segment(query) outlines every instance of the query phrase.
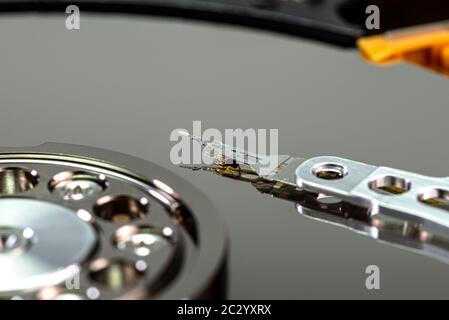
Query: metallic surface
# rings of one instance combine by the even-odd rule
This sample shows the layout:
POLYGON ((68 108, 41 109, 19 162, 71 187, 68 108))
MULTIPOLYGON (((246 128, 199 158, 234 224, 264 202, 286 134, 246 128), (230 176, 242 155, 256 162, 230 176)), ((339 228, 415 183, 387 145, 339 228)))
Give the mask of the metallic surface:
POLYGON ((224 292, 221 281, 224 274, 226 246, 224 229, 205 198, 185 182, 153 164, 120 154, 98 149, 62 144, 46 144, 38 147, 14 149, 5 147, 0 150, 0 166, 6 170, 31 170, 40 176, 33 189, 0 195, 2 249, 0 253, 1 296, 28 299, 60 299, 64 298, 97 299, 124 299, 210 298, 223 296, 224 292), (55 180, 60 181, 61 175, 65 177, 95 177, 104 182, 104 187, 88 197, 64 198, 52 189, 55 180), (130 229, 139 228, 144 232, 140 238, 138 233, 131 239, 140 250, 126 250, 121 241, 125 227, 130 229), (183 191, 187 198, 194 201, 194 209, 184 203, 183 191), (79 286, 71 289, 66 285, 76 277, 79 286), (102 214, 101 206, 108 206, 106 214, 102 214), (100 158, 115 159, 114 163, 106 162, 100 158), (157 241, 166 242, 164 246, 157 245, 157 241))
POLYGON ((95 232, 93 227, 85 223, 77 217, 75 211, 47 202, 30 199, 5 198, 0 200, 0 228, 5 234, 8 229, 18 230, 17 234, 19 245, 13 250, 0 251, 0 295, 10 294, 14 295, 22 291, 33 290, 47 286, 56 285, 74 276, 78 269, 78 265, 92 253, 97 241, 95 232), (65 250, 60 250, 62 243, 65 250))
POLYGON ((310 159, 296 158, 289 156, 256 154, 216 141, 207 141, 195 136, 190 136, 191 140, 201 145, 204 159, 210 158, 210 164, 186 165, 180 166, 188 169, 212 172, 220 176, 251 183, 259 192, 295 202, 297 211, 307 217, 345 227, 367 236, 404 249, 410 249, 445 262, 449 264, 449 217, 447 212, 449 200, 449 184, 446 178, 435 178, 386 167, 378 167, 346 159, 328 156, 314 157, 310 159), (268 172, 262 170, 270 160, 273 170, 268 172))
MULTIPOLYGON (((204 128, 279 128, 279 153, 307 156, 327 154, 434 176, 447 176, 448 149, 440 142, 447 130, 447 80, 406 64, 382 70, 359 61, 355 52, 349 52, 287 37, 237 28, 155 19, 143 19, 127 16, 81 15, 81 29, 73 32, 65 30, 64 16, 34 14, 5 16, 0 19, 0 32, 3 39, 1 101, 3 113, 0 129, 1 145, 21 146, 56 140, 117 150, 158 164, 179 175, 203 191, 214 205, 221 208, 231 235, 229 298, 446 298, 449 286, 448 267, 439 261, 379 243, 359 234, 306 218, 296 213, 291 202, 262 195, 247 186, 228 179, 218 181, 213 175, 193 174, 170 163, 170 131, 176 128, 191 128, 193 120, 202 120, 204 128), (377 264, 381 271, 381 290, 366 290, 364 269, 369 264, 377 264)), ((193 199, 187 203, 194 209, 196 203, 193 199)))
POLYGON ((297 185, 302 189, 312 192, 333 196, 357 206, 364 207, 373 215, 380 213, 396 218, 410 221, 432 228, 441 229, 444 233, 449 233, 449 216, 447 211, 441 207, 420 201, 424 195, 437 190, 449 190, 449 182, 447 178, 437 178, 385 167, 378 167, 346 159, 335 157, 316 157, 307 160, 296 169, 297 185), (332 180, 323 179, 314 175, 313 168, 321 164, 331 164, 345 168, 347 174, 332 180), (377 189, 375 184, 384 180, 386 184, 377 189), (402 191, 388 192, 387 188, 395 187, 402 191), (400 181, 404 181, 401 186, 396 183, 400 181))

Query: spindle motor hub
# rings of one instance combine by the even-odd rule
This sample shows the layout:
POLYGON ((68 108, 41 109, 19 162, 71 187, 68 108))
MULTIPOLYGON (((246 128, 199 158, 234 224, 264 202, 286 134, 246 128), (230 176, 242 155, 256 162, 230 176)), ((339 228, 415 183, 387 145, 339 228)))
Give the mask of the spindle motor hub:
POLYGON ((0 148, 0 297, 7 299, 145 299, 222 298, 225 293, 226 241, 224 228, 213 207, 205 197, 189 183, 157 165, 119 153, 88 147, 52 143, 30 148, 0 148))

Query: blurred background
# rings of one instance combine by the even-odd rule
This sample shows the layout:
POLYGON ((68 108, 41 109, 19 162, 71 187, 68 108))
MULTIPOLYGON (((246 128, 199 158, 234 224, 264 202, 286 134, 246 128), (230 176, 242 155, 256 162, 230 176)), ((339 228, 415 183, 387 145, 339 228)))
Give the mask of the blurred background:
POLYGON ((0 63, 0 144, 6 146, 36 145, 48 141, 81 144, 119 151, 157 163, 192 182, 210 198, 227 225, 231 242, 229 268, 229 298, 240 299, 368 298, 447 298, 449 293, 449 266, 417 254, 382 244, 347 230, 299 216, 291 203, 260 194, 249 185, 179 168, 170 163, 170 132, 177 128, 192 129, 192 120, 201 120, 204 128, 274 128, 279 129, 279 153, 298 156, 335 155, 373 164, 389 166, 436 176, 448 176, 447 121, 449 114, 447 89, 449 80, 406 64, 386 69, 369 65, 362 61, 355 51, 344 50, 276 34, 226 26, 169 19, 157 19, 116 15, 104 16, 81 13, 81 30, 69 31, 65 28, 65 15, 1 15, 0 20, 0 37, 2 44, 0 63), (379 265, 381 289, 368 291, 365 287, 365 267, 371 264, 379 265))

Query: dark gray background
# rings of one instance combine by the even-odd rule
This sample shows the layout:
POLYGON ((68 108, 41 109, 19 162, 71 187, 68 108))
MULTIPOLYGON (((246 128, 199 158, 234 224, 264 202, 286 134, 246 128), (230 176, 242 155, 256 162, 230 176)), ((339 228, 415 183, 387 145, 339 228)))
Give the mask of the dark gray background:
POLYGON ((298 216, 291 203, 261 195, 248 185, 202 173, 195 173, 175 167, 169 161, 169 133, 176 128, 183 127, 190 130, 193 120, 203 120, 203 127, 226 128, 279 128, 280 153, 309 157, 316 155, 336 155, 374 164, 390 166, 432 175, 446 176, 449 172, 446 140, 449 111, 447 104, 449 79, 406 65, 385 69, 365 64, 355 53, 273 34, 229 27, 178 21, 114 16, 105 17, 82 14, 80 31, 66 31, 63 16, 28 15, 0 17, 1 58, 0 63, 0 129, 1 145, 34 145, 49 141, 83 144, 120 151, 155 162, 190 180, 212 199, 228 226, 231 240, 229 298, 447 298, 449 293, 449 267, 441 263, 416 254, 385 245, 343 229, 298 216), (381 268, 381 291, 366 291, 364 268, 374 263, 381 268))

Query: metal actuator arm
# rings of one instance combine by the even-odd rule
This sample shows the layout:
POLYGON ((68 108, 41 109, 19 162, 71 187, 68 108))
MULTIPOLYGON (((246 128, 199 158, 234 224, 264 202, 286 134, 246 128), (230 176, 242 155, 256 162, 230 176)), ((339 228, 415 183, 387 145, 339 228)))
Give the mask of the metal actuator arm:
POLYGON ((342 202, 366 209, 368 214, 372 216, 381 213, 393 218, 404 219, 432 228, 443 229, 449 232, 449 195, 449 179, 431 177, 387 167, 379 167, 338 157, 326 156, 315 157, 310 159, 296 158, 284 155, 254 155, 217 142, 204 142, 195 137, 191 138, 209 148, 208 155, 212 149, 217 156, 214 160, 212 165, 201 166, 183 166, 195 169, 203 169, 212 171, 219 175, 249 182, 261 191, 279 197, 295 201, 300 201, 301 193, 309 193, 335 197, 342 202), (266 170, 270 165, 273 169, 266 170))
POLYGON ((326 156, 312 158, 299 165, 295 171, 297 187, 310 192, 320 193, 336 197, 345 202, 361 207, 366 208, 371 216, 382 213, 393 218, 402 219, 423 225, 430 228, 440 229, 449 232, 449 214, 447 205, 449 198, 449 179, 431 177, 387 167, 379 167, 342 158, 326 156))
MULTIPOLYGON (((191 138, 201 144, 208 155, 214 154, 211 165, 182 165, 191 169, 211 171, 218 175, 248 182, 261 192, 295 202, 299 212, 309 217, 351 228, 372 237, 415 249, 426 250, 429 245, 433 248, 430 252, 435 253, 435 245, 440 251, 443 247, 449 249, 449 179, 431 177, 392 168, 375 166, 338 157, 323 156, 306 159, 282 155, 261 155, 248 153, 243 150, 236 149, 216 141, 207 142, 195 137, 191 138)), ((444 257, 449 263, 449 254, 445 253, 444 257)))

